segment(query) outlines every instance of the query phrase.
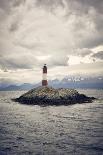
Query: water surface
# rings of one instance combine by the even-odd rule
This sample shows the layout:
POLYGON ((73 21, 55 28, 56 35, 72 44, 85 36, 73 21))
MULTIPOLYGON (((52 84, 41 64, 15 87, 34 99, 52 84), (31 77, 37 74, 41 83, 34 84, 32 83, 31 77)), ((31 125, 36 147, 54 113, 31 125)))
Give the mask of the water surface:
POLYGON ((103 155, 103 90, 80 90, 78 91, 84 93, 89 96, 93 96, 99 98, 99 100, 95 100, 93 103, 77 104, 69 106, 50 106, 42 107, 35 105, 25 105, 13 102, 11 99, 12 98, 18 97, 25 92, 19 91, 0 92, 0 155, 70 155, 103 155))

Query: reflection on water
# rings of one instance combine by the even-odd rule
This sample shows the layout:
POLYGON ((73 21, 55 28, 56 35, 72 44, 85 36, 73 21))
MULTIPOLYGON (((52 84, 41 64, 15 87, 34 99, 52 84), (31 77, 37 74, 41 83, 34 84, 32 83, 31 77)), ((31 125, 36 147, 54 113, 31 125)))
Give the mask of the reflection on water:
POLYGON ((0 92, 0 155, 58 155, 69 155, 67 154, 74 155, 102 155, 103 153, 103 114, 103 90, 78 90, 90 96, 98 97, 100 99, 93 102, 94 103, 79 104, 68 106, 50 106, 42 107, 35 105, 36 106, 25 105, 17 103, 11 101, 11 98, 17 97, 24 93, 19 91, 9 92, 0 92))

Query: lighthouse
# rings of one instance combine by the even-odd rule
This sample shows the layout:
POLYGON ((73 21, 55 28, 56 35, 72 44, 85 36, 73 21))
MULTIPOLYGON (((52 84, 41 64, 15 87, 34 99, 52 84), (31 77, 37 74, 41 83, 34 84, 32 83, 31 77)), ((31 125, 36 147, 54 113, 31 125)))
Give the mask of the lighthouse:
POLYGON ((43 68, 43 72, 42 75, 43 73, 42 82, 42 86, 47 86, 48 85, 47 78, 47 68, 46 64, 44 64, 43 68))

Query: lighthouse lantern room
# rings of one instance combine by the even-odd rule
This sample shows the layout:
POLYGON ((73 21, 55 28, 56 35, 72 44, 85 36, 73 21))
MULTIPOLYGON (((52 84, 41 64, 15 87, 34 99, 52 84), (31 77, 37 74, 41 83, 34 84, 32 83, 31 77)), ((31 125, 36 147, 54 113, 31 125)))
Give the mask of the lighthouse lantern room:
POLYGON ((42 86, 47 86, 48 85, 47 78, 47 68, 46 64, 44 64, 43 69, 43 73, 42 82, 42 86))

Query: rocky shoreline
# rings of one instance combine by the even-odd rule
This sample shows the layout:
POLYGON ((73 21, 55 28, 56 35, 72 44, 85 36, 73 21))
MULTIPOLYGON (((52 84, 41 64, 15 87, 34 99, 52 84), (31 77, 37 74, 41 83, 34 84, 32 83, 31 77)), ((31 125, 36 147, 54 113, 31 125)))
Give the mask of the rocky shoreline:
POLYGON ((40 86, 42 87, 38 87, 31 90, 19 97, 20 98, 13 99, 14 101, 19 102, 25 104, 42 105, 68 105, 72 104, 81 103, 91 102, 96 98, 92 97, 87 97, 87 96, 83 94, 79 94, 75 89, 65 89, 63 88, 55 89, 51 87, 44 87, 40 86))

